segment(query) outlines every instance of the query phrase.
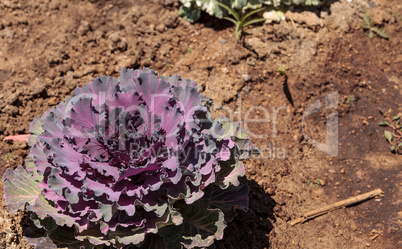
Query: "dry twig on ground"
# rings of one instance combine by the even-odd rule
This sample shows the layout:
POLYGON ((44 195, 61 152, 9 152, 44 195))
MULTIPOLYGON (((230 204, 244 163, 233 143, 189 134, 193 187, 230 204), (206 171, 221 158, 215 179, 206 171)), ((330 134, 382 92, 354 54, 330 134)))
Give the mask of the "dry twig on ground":
POLYGON ((306 221, 327 213, 343 207, 349 206, 372 198, 381 194, 382 190, 378 188, 370 192, 356 196, 337 202, 309 212, 305 214, 301 217, 293 220, 290 223, 292 226, 306 221))

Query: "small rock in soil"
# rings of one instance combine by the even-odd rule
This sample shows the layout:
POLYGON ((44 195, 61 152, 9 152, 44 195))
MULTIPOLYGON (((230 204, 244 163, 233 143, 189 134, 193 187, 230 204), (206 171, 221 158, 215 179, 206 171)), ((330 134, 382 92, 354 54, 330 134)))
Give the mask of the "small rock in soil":
POLYGON ((247 59, 246 64, 250 66, 255 66, 255 59, 250 57, 248 58, 247 59))
POLYGON ((222 67, 222 71, 224 74, 228 74, 229 72, 229 71, 225 66, 223 69, 222 67))
POLYGON ((88 21, 82 21, 80 25, 77 30, 77 34, 81 36, 85 36, 88 32, 89 31, 91 30, 91 27, 88 21))
POLYGON ((249 74, 243 74, 242 77, 244 80, 245 82, 246 80, 246 82, 250 80, 251 78, 249 74))
POLYGON ((305 24, 310 28, 315 28, 318 26, 322 27, 324 24, 323 22, 315 13, 306 11, 300 13, 287 11, 285 15, 287 20, 292 20, 297 23, 301 24, 305 24))
POLYGON ((250 46, 258 55, 259 58, 263 58, 268 56, 271 53, 272 49, 272 48, 258 38, 257 37, 253 37, 251 38, 246 40, 246 45, 250 46))
POLYGON ((37 78, 31 83, 31 84, 29 88, 29 93, 34 97, 40 96, 46 92, 46 83, 45 83, 37 78))
POLYGON ((6 106, 3 111, 7 113, 7 114, 11 116, 15 116, 17 115, 19 111, 18 107, 11 105, 6 105, 6 106))

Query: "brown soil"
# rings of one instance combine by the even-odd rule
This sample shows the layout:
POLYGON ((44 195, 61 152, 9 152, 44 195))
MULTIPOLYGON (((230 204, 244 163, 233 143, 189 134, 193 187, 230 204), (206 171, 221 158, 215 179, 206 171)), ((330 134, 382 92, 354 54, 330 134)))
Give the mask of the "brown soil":
MULTIPOLYGON (((263 151, 262 155, 246 161, 246 177, 251 187, 249 211, 238 216, 226 229, 224 239, 216 243, 218 249, 243 248, 402 248, 402 156, 392 153, 384 136, 385 127, 377 126, 383 117, 378 110, 378 106, 391 115, 402 114, 402 3, 398 0, 353 0, 350 4, 345 0, 335 1, 319 9, 308 9, 292 19, 276 24, 267 24, 247 31, 243 43, 237 45, 231 23, 204 15, 199 23, 191 25, 177 17, 177 1, 80 0, 2 0, 0 6, 0 176, 8 167, 15 168, 22 163, 29 150, 25 142, 4 142, 4 136, 27 133, 31 120, 69 96, 74 88, 86 84, 94 77, 101 75, 119 76, 119 67, 150 67, 162 75, 178 74, 197 81, 205 95, 213 99, 215 104, 214 115, 229 114, 228 108, 232 109, 236 119, 253 118, 267 119, 263 108, 269 111, 270 121, 249 123, 247 130, 253 134, 269 134, 264 138, 252 138, 253 142, 263 151), (325 107, 325 96, 337 91, 339 95, 338 108, 315 113, 304 120, 305 132, 315 140, 323 142, 326 137, 326 115, 337 112, 339 119, 339 154, 334 157, 320 151, 303 136, 302 117, 309 106, 318 101, 325 107), (323 215, 313 220, 292 227, 288 222, 304 213, 375 188, 382 188, 384 196, 323 215), (362 16, 368 10, 376 25, 385 29, 389 35, 388 41, 377 36, 369 38, 362 29, 362 16), (287 77, 278 73, 278 67, 284 67, 287 77), (316 13, 320 18, 311 20, 311 13, 316 13), (370 87, 360 83, 371 82, 370 87)), ((4 200, 0 197, 0 248, 30 248, 22 237, 23 214, 9 215, 4 200)))

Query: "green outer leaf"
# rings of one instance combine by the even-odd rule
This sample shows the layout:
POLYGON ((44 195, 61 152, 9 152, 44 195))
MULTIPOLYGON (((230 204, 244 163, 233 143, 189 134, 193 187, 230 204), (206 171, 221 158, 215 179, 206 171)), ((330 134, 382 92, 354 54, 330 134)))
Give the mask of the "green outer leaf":
POLYGON ((392 119, 395 121, 401 118, 399 117, 401 116, 396 115, 398 116, 394 116, 392 119))
POLYGON ((211 185, 205 190, 206 192, 205 197, 208 201, 210 205, 209 208, 217 208, 223 211, 225 216, 225 222, 231 222, 236 215, 235 209, 241 209, 246 212, 248 211, 249 198, 248 197, 249 192, 249 188, 246 184, 242 184, 238 186, 231 185, 227 188, 223 189, 216 185, 211 185))
POLYGON ((378 107, 379 110, 381 114, 384 114, 384 112, 381 107, 378 107))
MULTIPOLYGON (((108 222, 110 221, 113 216, 116 212, 116 208, 115 204, 110 204, 112 205, 107 204, 99 203, 99 209, 100 211, 103 215, 103 221, 108 222)), ((101 218, 102 218, 102 216, 98 217, 101 218)))
POLYGON ((171 220, 173 223, 173 224, 177 226, 182 224, 183 222, 183 216, 174 208, 170 206, 169 207, 170 214, 171 216, 171 220))
POLYGON ((28 226, 24 231, 24 237, 30 244, 35 245, 35 248, 42 249, 40 248, 46 249, 67 248, 65 247, 74 248, 95 248, 89 244, 87 240, 83 241, 78 240, 75 236, 75 229, 70 227, 62 226, 57 226, 53 220, 49 217, 42 221, 35 213, 31 213, 30 217, 26 223, 28 226))
MULTIPOLYGON (((106 235, 102 234, 101 231, 101 226, 97 224, 95 224, 90 227, 90 228, 78 233, 73 231, 74 237, 75 240, 80 241, 87 241, 91 244, 97 246, 106 245, 108 246, 112 244, 116 244, 116 238, 106 235)), ((130 229, 131 234, 135 234, 134 233, 133 231, 132 233, 130 229)), ((72 239, 70 243, 74 243, 72 239)), ((128 230, 127 228, 124 229, 128 230)), ((140 240, 138 243, 141 242, 140 240)))
POLYGON ((58 248, 62 247, 63 248, 67 247, 70 248, 93 248, 93 246, 89 245, 88 241, 87 240, 81 241, 76 238, 74 229, 64 226, 59 226, 57 229, 48 233, 48 237, 52 240, 52 242, 58 246, 58 248))
POLYGON ((250 25, 255 23, 267 21, 263 18, 256 18, 258 19, 254 19, 249 21, 244 24, 244 27, 246 27, 250 25))
POLYGON ((51 216, 44 219, 40 219, 36 214, 37 213, 31 213, 29 218, 37 228, 43 228, 46 230, 50 231, 55 230, 58 226, 51 216))
POLYGON ((190 205, 186 205, 182 200, 175 203, 175 208, 178 209, 183 217, 183 223, 178 226, 172 225, 164 227, 159 230, 161 236, 166 244, 166 249, 181 249, 183 245, 186 248, 203 247, 207 247, 213 244, 215 239, 219 240, 223 238, 223 231, 225 227, 224 215, 222 211, 218 209, 208 209, 208 203, 204 200, 199 200, 190 205))
POLYGON ((243 160, 248 158, 253 154, 259 154, 260 152, 258 148, 248 140, 238 140, 240 141, 236 141, 236 144, 238 151, 239 160, 243 160))
POLYGON ((218 139, 222 139, 226 137, 231 137, 233 136, 239 139, 249 139, 249 137, 245 131, 246 130, 243 130, 240 124, 240 122, 231 122, 224 116, 214 119, 221 124, 223 129, 224 129, 224 134, 218 139))
MULTIPOLYGON (((160 220, 150 224, 148 228, 143 228, 139 227, 135 228, 131 227, 126 227, 118 226, 116 231, 109 231, 106 237, 101 231, 102 223, 100 226, 85 230, 77 234, 76 237, 80 240, 89 240, 90 243, 98 245, 112 243, 118 248, 123 247, 127 245, 135 245, 140 246, 147 242, 145 240, 147 234, 156 234, 160 228, 168 224, 170 215, 167 211, 160 220)), ((152 221, 146 221, 149 223, 152 221)))
POLYGON ((25 161, 25 168, 30 175, 32 175, 32 177, 35 181, 40 182, 43 180, 43 176, 39 175, 37 171, 37 169, 34 163, 34 157, 31 152, 27 157, 25 161))
POLYGON ((392 133, 389 131, 384 131, 384 133, 385 137, 390 144, 392 143, 392 133))
POLYGON ((62 214, 63 213, 58 213, 57 209, 50 204, 44 197, 43 195, 40 195, 40 197, 36 199, 34 204, 27 207, 29 211, 35 212, 40 219, 44 219, 48 217, 52 217, 56 223, 57 225, 62 226, 66 225, 66 226, 70 227, 76 224, 76 218, 62 214))
POLYGON ((231 184, 235 186, 239 186, 240 183, 238 178, 245 175, 245 169, 243 163, 239 161, 238 161, 231 165, 229 164, 231 163, 227 163, 228 165, 221 163, 222 169, 219 173, 218 177, 223 179, 219 181, 220 188, 224 189, 228 188, 231 184))
POLYGON ((46 234, 46 230, 41 228, 36 227, 36 225, 34 225, 34 221, 27 219, 26 225, 28 225, 28 227, 24 229, 24 239, 29 243, 36 246, 36 248, 56 249, 57 245, 53 243, 53 242, 46 234))
POLYGON ((166 249, 166 247, 162 239, 158 236, 154 234, 147 234, 145 238, 144 242, 137 246, 133 246, 135 247, 132 249, 166 249))
POLYGON ((112 234, 116 236, 118 242, 123 244, 126 245, 131 244, 129 243, 137 244, 145 240, 145 234, 143 233, 132 233, 132 235, 128 235, 128 232, 125 233, 120 235, 118 233, 114 233, 112 234))
POLYGON ((30 125, 29 132, 31 134, 28 139, 28 143, 31 147, 32 146, 39 140, 37 138, 43 131, 42 125, 44 121, 42 118, 35 118, 31 123, 30 125))
POLYGON ((33 205, 38 198, 41 194, 42 189, 38 187, 39 182, 34 179, 27 171, 24 167, 20 166, 13 171, 9 167, 1 180, 5 181, 4 188, 4 197, 7 203, 9 212, 12 214, 16 213, 19 210, 23 210, 26 204, 33 205))

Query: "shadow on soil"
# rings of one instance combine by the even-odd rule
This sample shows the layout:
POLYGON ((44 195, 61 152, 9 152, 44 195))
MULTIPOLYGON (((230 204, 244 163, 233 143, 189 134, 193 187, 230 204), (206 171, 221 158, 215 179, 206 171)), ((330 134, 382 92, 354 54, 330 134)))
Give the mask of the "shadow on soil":
POLYGON ((246 180, 250 188, 249 199, 249 208, 248 212, 238 211, 238 216, 230 223, 228 225, 224 232, 224 237, 222 240, 215 243, 217 249, 235 249, 239 248, 260 249, 269 248, 270 243, 269 242, 268 235, 273 228, 273 222, 275 222, 275 218, 273 214, 273 209, 276 204, 272 198, 266 193, 262 187, 257 184, 254 180, 246 180))

